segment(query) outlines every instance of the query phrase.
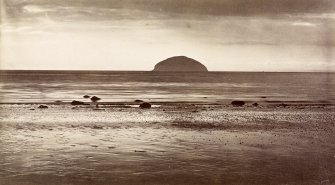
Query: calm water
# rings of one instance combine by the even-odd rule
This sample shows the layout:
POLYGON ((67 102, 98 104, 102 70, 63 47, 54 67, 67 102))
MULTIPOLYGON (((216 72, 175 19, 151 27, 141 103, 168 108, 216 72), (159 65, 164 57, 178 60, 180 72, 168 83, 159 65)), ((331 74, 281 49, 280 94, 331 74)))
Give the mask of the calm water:
POLYGON ((189 73, 168 73, 146 72, 127 72, 113 71, 109 72, 85 71, 0 71, 0 102, 50 102, 58 100, 64 101, 81 100, 84 94, 100 96, 105 101, 119 102, 120 101, 132 101, 135 99, 143 99, 153 101, 215 101, 235 99, 254 100, 258 100, 262 96, 266 96, 268 100, 308 100, 315 101, 324 100, 329 101, 335 99, 335 73, 251 73, 229 72, 189 73))

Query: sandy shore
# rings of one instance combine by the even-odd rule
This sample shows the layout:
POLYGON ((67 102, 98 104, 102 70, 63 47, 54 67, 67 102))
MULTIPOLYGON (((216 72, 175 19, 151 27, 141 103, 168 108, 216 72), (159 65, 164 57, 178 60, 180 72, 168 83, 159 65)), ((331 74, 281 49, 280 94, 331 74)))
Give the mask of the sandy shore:
POLYGON ((233 107, 228 104, 186 103, 155 103, 152 109, 139 109, 136 104, 119 104, 101 103, 98 109, 94 105, 74 106, 64 103, 57 104, 49 103, 47 109, 38 109, 38 104, 0 104, 0 185, 6 185, 61 184, 218 184, 335 184, 335 106, 321 102, 311 103, 298 102, 292 103, 268 102, 255 107, 249 104, 244 107, 233 107))

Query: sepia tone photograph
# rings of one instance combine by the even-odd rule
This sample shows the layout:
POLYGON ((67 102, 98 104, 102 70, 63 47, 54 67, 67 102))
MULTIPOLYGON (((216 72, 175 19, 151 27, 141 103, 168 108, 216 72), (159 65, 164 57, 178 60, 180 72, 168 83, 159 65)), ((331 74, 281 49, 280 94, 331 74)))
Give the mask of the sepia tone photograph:
POLYGON ((0 0, 0 185, 331 185, 335 185, 335 0, 0 0))

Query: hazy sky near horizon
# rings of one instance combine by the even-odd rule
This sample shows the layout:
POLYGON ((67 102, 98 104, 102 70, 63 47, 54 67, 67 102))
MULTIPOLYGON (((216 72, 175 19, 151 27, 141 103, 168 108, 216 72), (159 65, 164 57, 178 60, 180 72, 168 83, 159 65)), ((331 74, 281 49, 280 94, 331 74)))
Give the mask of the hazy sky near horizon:
POLYGON ((335 71, 335 0, 329 0, 93 0, 1 0, 0 51, 0 69, 30 69, 34 70, 43 69, 66 70, 152 70, 155 64, 160 61, 172 56, 184 55, 195 59, 206 65, 209 70, 216 71, 335 71))

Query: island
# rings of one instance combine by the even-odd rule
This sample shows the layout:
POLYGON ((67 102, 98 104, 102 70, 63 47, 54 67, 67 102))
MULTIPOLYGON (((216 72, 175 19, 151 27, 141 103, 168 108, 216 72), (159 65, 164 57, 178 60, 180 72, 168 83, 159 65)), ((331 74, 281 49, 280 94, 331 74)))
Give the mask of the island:
POLYGON ((208 72, 207 68, 204 65, 197 61, 191 58, 189 58, 185 56, 176 56, 174 57, 168 58, 156 64, 153 71, 157 71, 174 72, 208 72))

